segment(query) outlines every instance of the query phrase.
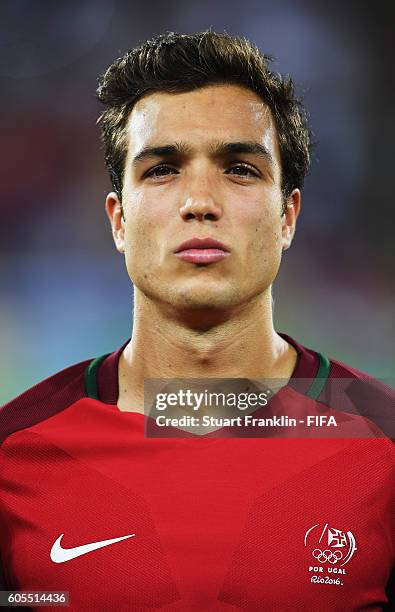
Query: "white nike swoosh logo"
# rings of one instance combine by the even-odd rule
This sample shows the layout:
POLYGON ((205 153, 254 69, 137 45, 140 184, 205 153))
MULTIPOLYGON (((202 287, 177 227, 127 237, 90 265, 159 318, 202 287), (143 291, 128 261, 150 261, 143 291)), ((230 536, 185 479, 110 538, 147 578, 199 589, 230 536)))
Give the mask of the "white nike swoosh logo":
POLYGON ((135 536, 135 534, 132 534, 124 536, 86 544, 71 548, 66 549, 61 546, 60 542, 64 534, 61 534, 54 543, 51 549, 50 556, 51 560, 55 563, 62 563, 95 550, 115 543, 128 538, 135 536))

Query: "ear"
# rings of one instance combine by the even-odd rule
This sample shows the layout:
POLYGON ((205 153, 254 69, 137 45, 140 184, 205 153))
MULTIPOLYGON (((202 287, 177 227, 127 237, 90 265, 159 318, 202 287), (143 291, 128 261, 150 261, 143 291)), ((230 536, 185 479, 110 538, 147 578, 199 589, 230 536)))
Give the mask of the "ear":
POLYGON ((105 209, 111 225, 114 242, 117 249, 120 253, 125 253, 125 221, 123 212, 123 208, 118 196, 115 192, 111 192, 106 196, 105 209))
POLYGON ((282 249, 287 250, 291 245, 295 232, 297 219, 299 215, 301 204, 301 193, 299 189, 294 189, 287 199, 285 206, 285 210, 282 216, 282 249))

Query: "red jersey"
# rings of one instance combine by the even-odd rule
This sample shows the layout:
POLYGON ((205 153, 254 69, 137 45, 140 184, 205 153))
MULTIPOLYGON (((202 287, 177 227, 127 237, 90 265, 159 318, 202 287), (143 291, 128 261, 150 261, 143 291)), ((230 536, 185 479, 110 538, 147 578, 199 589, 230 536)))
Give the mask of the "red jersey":
POLYGON ((394 449, 387 428, 393 418, 394 395, 377 381, 339 362, 330 360, 284 336, 298 350, 297 364, 288 385, 276 393, 284 402, 303 395, 306 406, 325 406, 351 418, 357 405, 358 415, 383 435, 356 437, 303 438, 222 436, 217 432, 198 436, 184 433, 176 438, 150 438, 145 436, 145 414, 118 410, 118 360, 125 345, 102 359, 80 362, 39 383, 0 409, 0 517, 1 590, 69 592, 69 611, 229 611, 233 610, 341 612, 390 610, 395 601, 390 573, 394 565, 394 449), (332 385, 330 381, 348 379, 347 392, 332 385), (308 388, 298 383, 309 378, 308 388))

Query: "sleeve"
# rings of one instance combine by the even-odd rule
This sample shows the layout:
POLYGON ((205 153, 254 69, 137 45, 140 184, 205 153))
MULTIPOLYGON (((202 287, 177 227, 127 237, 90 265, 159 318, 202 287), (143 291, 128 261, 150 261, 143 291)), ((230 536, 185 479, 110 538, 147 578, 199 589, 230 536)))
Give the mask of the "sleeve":
MULTIPOLYGON (((0 552, 0 591, 4 591, 9 590, 6 583, 5 576, 4 567, 3 562, 1 556, 1 550, 0 552)), ((9 612, 13 609, 12 608, 8 606, 2 606, 1 609, 9 612)))
MULTIPOLYGON (((5 570, 3 562, 1 556, 1 550, 0 552, 0 591, 4 591, 11 590, 6 583, 5 574, 5 570)), ((32 612, 32 608, 27 607, 23 606, 1 606, 0 611, 13 612, 16 610, 21 611, 32 612)))
POLYGON ((387 604, 384 606, 383 611, 386 612, 392 612, 395 608, 395 565, 394 565, 388 582, 386 588, 386 593, 388 600, 387 604))

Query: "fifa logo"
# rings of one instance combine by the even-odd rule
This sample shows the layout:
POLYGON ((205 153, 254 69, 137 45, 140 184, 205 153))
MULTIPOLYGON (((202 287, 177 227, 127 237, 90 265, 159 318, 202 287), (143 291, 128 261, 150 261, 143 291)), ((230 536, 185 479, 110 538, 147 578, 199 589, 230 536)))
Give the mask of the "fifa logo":
POLYGON ((355 539, 351 531, 345 532, 339 529, 330 527, 327 522, 324 526, 317 524, 307 530, 304 539, 305 546, 311 547, 313 556, 315 560, 322 564, 328 564, 328 567, 339 565, 339 567, 346 565, 351 559, 357 549, 355 539))

